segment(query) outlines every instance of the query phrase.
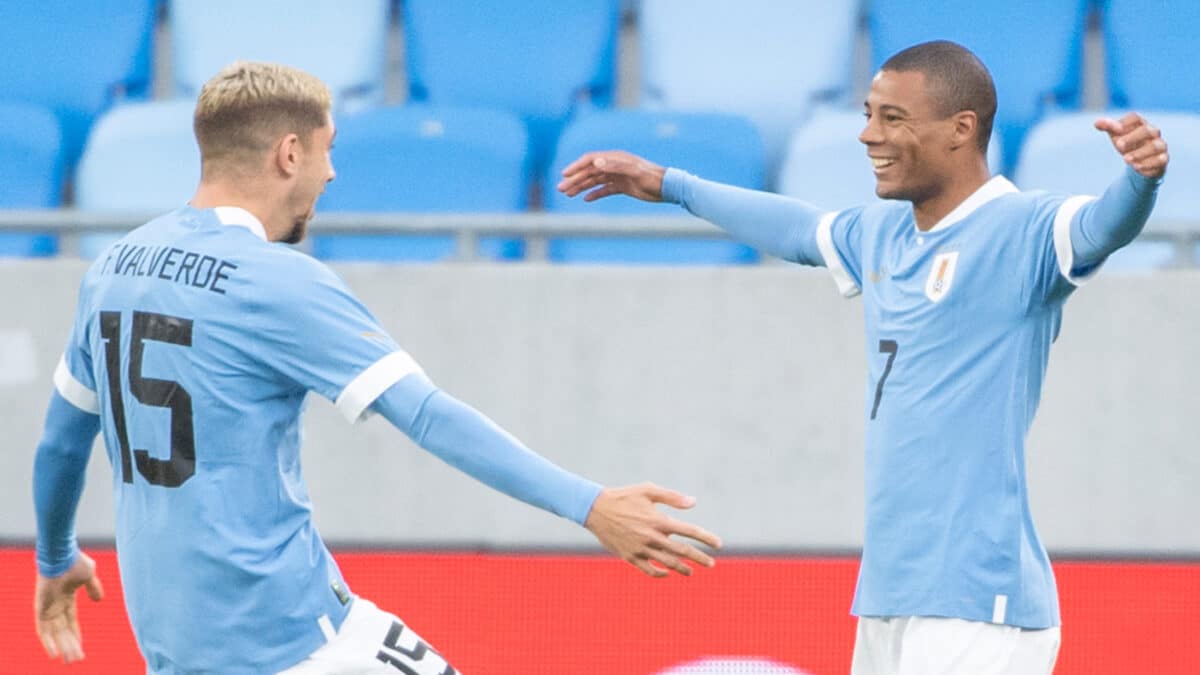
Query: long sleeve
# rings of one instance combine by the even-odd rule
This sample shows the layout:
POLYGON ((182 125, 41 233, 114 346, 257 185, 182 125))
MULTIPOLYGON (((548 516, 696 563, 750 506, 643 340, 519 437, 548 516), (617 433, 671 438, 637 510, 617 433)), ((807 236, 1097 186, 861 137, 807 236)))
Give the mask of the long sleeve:
POLYGON ((662 191, 664 201, 680 204, 691 213, 726 230, 735 238, 771 255, 790 261, 808 265, 823 266, 824 262, 818 247, 816 235, 818 224, 825 212, 806 202, 770 193, 745 189, 701 179, 678 169, 667 169, 663 180, 662 191))
POLYGON ((66 572, 76 560, 79 551, 74 528, 76 511, 83 488, 86 469, 93 442, 99 430, 99 416, 77 408, 55 391, 50 400, 42 438, 36 450, 33 474, 33 492, 37 524, 36 556, 39 573, 47 577, 56 577, 66 572))
POLYGON ((581 524, 585 522, 601 486, 565 470, 532 451, 481 413, 437 388, 422 374, 413 374, 394 384, 375 401, 372 407, 422 447, 449 464, 498 491, 581 524))
POLYGON ((1096 265, 1117 250, 1131 242, 1142 230, 1153 208, 1161 179, 1150 179, 1139 174, 1129 166, 1122 175, 1109 186, 1101 197, 1082 206, 1071 224, 1070 238, 1073 255, 1073 269, 1080 270, 1096 265))

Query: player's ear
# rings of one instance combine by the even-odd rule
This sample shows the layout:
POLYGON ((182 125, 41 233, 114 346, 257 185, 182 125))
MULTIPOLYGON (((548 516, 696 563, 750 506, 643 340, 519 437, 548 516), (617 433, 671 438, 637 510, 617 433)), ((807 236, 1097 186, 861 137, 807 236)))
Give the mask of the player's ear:
POLYGON ((298 173, 302 149, 299 137, 296 133, 289 133, 279 138, 275 147, 274 158, 276 166, 284 176, 290 177, 298 173))
POLYGON ((970 143, 972 144, 976 142, 975 138, 978 131, 978 115, 973 111, 965 110, 957 113, 952 116, 951 120, 953 124, 952 137, 952 147, 958 147, 970 143))

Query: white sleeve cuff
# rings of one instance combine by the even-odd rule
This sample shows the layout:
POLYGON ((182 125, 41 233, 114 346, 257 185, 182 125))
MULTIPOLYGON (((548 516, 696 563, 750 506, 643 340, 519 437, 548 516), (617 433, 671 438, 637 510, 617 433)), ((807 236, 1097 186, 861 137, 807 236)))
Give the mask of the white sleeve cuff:
POLYGON ((862 292, 846 271, 833 243, 832 236, 832 224, 838 212, 828 212, 822 216, 817 225, 816 236, 818 247, 826 266, 833 278, 842 297, 851 298, 862 292))
POLYGON ((1071 241, 1071 226, 1074 216, 1085 204, 1096 199, 1095 197, 1082 195, 1069 197, 1061 204, 1056 213, 1053 226, 1054 246, 1060 273, 1068 281, 1075 286, 1081 286, 1093 277, 1099 271, 1101 264, 1096 266, 1083 275, 1073 275, 1073 249, 1071 241))
POLYGON ((349 422, 354 423, 369 416, 368 407, 391 386, 409 375, 424 372, 409 354, 403 351, 396 351, 382 358, 364 370, 347 385, 335 401, 335 406, 349 422))
POLYGON ((76 407, 85 412, 96 415, 100 414, 97 394, 75 378, 70 371, 66 363, 64 355, 60 360, 54 373, 54 383, 57 391, 63 398, 76 407))

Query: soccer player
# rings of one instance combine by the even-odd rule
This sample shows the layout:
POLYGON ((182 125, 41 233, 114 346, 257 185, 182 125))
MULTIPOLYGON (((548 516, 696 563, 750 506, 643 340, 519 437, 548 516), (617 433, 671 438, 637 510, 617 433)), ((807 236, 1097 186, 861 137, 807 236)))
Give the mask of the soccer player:
POLYGON ((828 267, 843 296, 863 295, 868 371, 865 394, 866 516, 862 560, 852 612, 859 617, 853 667, 855 675, 1050 674, 1060 641, 1057 593, 1049 560, 1032 522, 1026 493, 1024 440, 1038 403, 1050 347, 1059 331, 1064 301, 1116 250, 1131 241, 1144 226, 1169 159, 1159 131, 1136 114, 1096 122, 1128 165, 1099 198, 1019 191, 1002 176, 990 177, 985 156, 996 107, 995 89, 986 67, 962 45, 940 41, 917 45, 891 56, 874 78, 865 105, 866 123, 860 136, 875 171, 877 196, 891 200, 830 213, 801 201, 709 182, 619 151, 588 153, 566 168, 559 190, 591 200, 615 194, 676 203, 769 253, 796 263, 828 267))
POLYGON ((687 509, 694 499, 650 484, 606 489, 547 462, 478 412, 438 389, 329 268, 277 242, 300 242, 320 193, 335 176, 330 157, 335 132, 327 86, 304 72, 274 64, 233 63, 204 85, 193 122, 202 157, 202 181, 190 203, 135 230, 101 254, 83 278, 73 330, 58 369, 33 476, 38 527, 35 608, 37 629, 47 654, 69 662, 83 658, 74 593, 82 585, 95 601, 103 595, 92 560, 78 550, 73 524, 90 448, 102 431, 114 474, 117 554, 130 621, 149 673, 240 673, 453 675, 456 671, 398 618, 353 595, 312 524, 310 504, 300 470, 300 414, 309 390, 330 399, 350 422, 378 413, 435 455, 499 491, 584 525, 608 549, 652 576, 692 572, 686 561, 712 566, 710 555, 669 536, 678 534, 717 548, 716 536, 658 511, 656 502, 687 509))

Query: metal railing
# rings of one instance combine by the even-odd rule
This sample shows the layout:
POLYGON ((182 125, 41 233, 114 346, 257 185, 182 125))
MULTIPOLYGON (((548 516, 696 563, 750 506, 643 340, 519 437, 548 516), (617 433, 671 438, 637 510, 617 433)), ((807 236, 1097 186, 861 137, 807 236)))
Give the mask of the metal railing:
MULTIPOLYGON (((318 214, 310 225, 309 235, 348 234, 450 235, 456 240, 456 261, 469 262, 479 260, 477 241, 484 236, 502 236, 522 239, 526 245, 524 261, 531 262, 547 261, 548 240, 558 237, 611 237, 705 239, 731 239, 724 231, 705 221, 688 215, 639 216, 542 213, 495 214, 425 214, 341 212, 318 214)), ((124 213, 85 211, 70 209, 45 209, 41 210, 0 210, 0 232, 37 232, 59 234, 61 254, 72 255, 78 251, 78 236, 127 231, 148 221, 161 213, 130 212, 124 213)), ((1200 221, 1188 223, 1157 221, 1148 226, 1138 241, 1165 241, 1175 246, 1175 267, 1197 267, 1196 251, 1200 241, 1200 221)), ((775 259, 764 256, 763 262, 770 263, 775 259)))

